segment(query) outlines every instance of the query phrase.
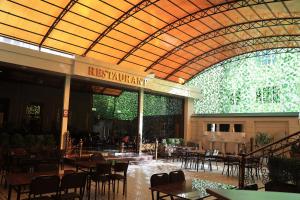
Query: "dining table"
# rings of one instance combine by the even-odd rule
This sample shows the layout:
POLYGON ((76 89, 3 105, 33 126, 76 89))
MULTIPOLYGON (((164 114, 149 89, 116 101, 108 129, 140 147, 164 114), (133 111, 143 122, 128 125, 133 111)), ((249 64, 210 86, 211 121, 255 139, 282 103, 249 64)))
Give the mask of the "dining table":
MULTIPOLYGON (((8 186, 8 193, 7 200, 10 200, 11 198, 12 190, 15 189, 17 194, 16 199, 19 200, 20 200, 20 198, 22 191, 21 192, 22 187, 29 186, 31 182, 32 179, 39 176, 50 175, 59 175, 60 177, 64 175, 65 173, 60 173, 57 171, 50 171, 48 172, 41 172, 23 173, 10 173, 6 175, 5 174, 5 179, 8 186)), ((67 173, 71 172, 71 170, 66 170, 66 173, 67 173)))
POLYGON ((241 190, 221 189, 206 189, 207 193, 211 194, 210 195, 215 197, 220 200, 242 200, 240 199, 247 200, 267 200, 265 199, 274 200, 299 200, 300 198, 300 194, 296 193, 277 192, 273 192, 267 191, 269 192, 261 191, 255 191, 241 190))
POLYGON ((210 196, 206 191, 205 189, 208 188, 235 188, 235 186, 224 184, 214 182, 205 180, 197 179, 188 179, 188 180, 181 182, 177 182, 160 185, 148 188, 152 191, 154 191, 168 195, 172 197, 178 197, 182 199, 191 200, 198 200, 210 196))

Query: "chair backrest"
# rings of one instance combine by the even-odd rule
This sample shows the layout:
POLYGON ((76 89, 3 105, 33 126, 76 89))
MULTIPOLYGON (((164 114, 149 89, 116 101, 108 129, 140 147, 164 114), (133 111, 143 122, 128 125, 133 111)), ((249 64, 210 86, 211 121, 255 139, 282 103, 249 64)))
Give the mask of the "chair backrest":
POLYGON ((101 153, 99 153, 91 155, 90 159, 93 161, 102 161, 103 160, 104 162, 105 159, 101 153))
POLYGON ((170 183, 177 182, 184 182, 185 180, 185 176, 183 171, 182 170, 178 170, 176 171, 171 171, 169 174, 169 181, 170 183))
POLYGON ((116 162, 114 166, 113 165, 114 172, 124 172, 124 176, 126 176, 129 164, 129 162, 116 162))
POLYGON ((218 156, 219 152, 219 150, 215 149, 214 148, 212 155, 214 156, 218 156))
POLYGON ((99 175, 104 175, 111 174, 111 172, 112 164, 110 163, 97 163, 96 168, 96 174, 99 175))
POLYGON ((57 194, 59 186, 60 180, 61 179, 57 176, 39 176, 32 179, 30 186, 29 199, 31 195, 41 195, 51 193, 55 193, 57 194))
POLYGON ((58 171, 59 169, 58 163, 40 163, 42 164, 38 164, 35 169, 36 172, 45 172, 58 171))
POLYGON ((63 190, 75 188, 84 188, 87 178, 87 174, 84 172, 80 172, 78 173, 70 173, 66 174, 62 177, 60 189, 63 190))
POLYGON ((205 155, 206 156, 211 156, 212 155, 210 150, 206 150, 205 155))
POLYGON ((159 173, 157 174, 153 174, 150 179, 150 183, 151 187, 157 186, 160 185, 168 184, 169 182, 169 175, 166 173, 159 173))
POLYGON ((252 185, 247 185, 242 188, 242 190, 252 190, 257 191, 258 189, 258 185, 256 184, 250 184, 252 185))

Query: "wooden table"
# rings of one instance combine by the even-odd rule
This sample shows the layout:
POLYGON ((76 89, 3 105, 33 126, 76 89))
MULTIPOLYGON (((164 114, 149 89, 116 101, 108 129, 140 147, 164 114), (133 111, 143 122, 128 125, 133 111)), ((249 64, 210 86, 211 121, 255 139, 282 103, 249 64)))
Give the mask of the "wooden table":
POLYGON ((206 189, 207 193, 208 193, 217 198, 221 200, 242 200, 240 199, 247 200, 299 200, 300 198, 300 194, 294 193, 274 192, 251 191, 243 190, 236 190, 216 189, 206 189))
POLYGON ((192 200, 196 200, 204 198, 203 194, 199 191, 192 187, 192 182, 191 180, 187 180, 187 181, 179 183, 172 183, 148 188, 153 191, 155 191, 173 196, 174 197, 179 197, 185 199, 192 200))
POLYGON ((44 172, 26 173, 15 173, 7 174, 5 177, 6 180, 9 188, 8 189, 8 196, 7 200, 10 200, 11 198, 11 193, 13 188, 16 188, 17 196, 17 200, 20 200, 21 191, 21 187, 24 186, 30 185, 31 181, 34 177, 45 175, 58 175, 60 174, 56 171, 51 171, 53 172, 44 172))

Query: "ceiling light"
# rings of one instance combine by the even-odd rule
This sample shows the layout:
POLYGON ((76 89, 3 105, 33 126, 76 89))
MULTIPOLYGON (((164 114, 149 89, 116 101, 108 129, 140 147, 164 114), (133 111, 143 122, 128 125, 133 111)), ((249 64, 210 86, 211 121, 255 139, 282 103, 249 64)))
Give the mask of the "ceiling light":
POLYGON ((145 77, 150 78, 155 78, 155 73, 153 72, 151 72, 145 77))
POLYGON ((185 79, 181 78, 178 78, 178 83, 183 84, 185 83, 185 79))

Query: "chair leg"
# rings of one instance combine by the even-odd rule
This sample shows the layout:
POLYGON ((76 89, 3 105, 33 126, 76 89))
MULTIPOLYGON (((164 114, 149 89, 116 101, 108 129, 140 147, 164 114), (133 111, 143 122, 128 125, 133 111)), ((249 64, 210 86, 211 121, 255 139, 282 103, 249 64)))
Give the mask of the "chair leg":
POLYGON ((125 178, 123 181, 123 195, 125 195, 125 191, 127 194, 127 180, 125 178), (126 192, 125 190, 126 188, 126 192))
POLYGON ((152 189, 151 192, 152 200, 154 200, 154 193, 152 189))
POLYGON ((117 186, 117 194, 119 191, 119 181, 118 179, 117 186))

